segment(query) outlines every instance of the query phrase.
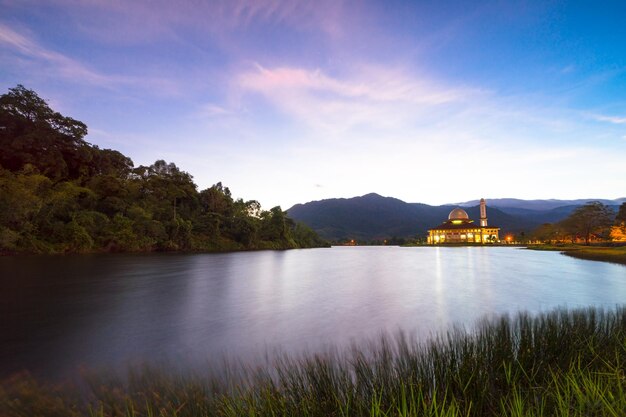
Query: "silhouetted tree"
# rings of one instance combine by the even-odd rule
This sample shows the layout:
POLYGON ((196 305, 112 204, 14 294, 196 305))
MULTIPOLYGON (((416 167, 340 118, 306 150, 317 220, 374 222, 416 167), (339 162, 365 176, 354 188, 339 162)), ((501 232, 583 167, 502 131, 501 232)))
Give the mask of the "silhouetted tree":
POLYGON ((54 111, 33 91, 19 85, 0 97, 0 165, 11 170, 20 170, 27 164, 33 165, 38 171, 55 180, 74 179, 88 173, 93 154, 92 149, 83 139, 87 133, 87 126, 83 123, 54 111))
POLYGON ((626 202, 625 202, 620 205, 620 206, 617 214, 615 218, 615 224, 618 225, 624 225, 626 222, 626 202))
POLYGON ((579 236, 583 237, 587 246, 590 242, 591 234, 602 234, 606 232, 613 223, 614 213, 612 209, 598 201, 592 201, 575 209, 570 216, 559 223, 563 228, 574 237, 579 236))

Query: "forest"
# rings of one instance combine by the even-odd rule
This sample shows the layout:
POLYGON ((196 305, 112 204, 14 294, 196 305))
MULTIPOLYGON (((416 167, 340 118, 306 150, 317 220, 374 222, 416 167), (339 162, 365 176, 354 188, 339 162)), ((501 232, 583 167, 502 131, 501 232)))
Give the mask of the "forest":
POLYGON ((278 206, 265 211, 256 200, 233 199, 230 189, 219 182, 209 188, 199 191, 191 175, 170 162, 159 160, 152 165, 135 167, 132 160, 118 151, 100 148, 85 141, 88 130, 84 123, 56 112, 32 90, 19 84, 0 97, 0 253, 79 253, 102 252, 199 251, 217 251, 300 248, 325 246, 326 242, 308 227, 293 220, 278 206))

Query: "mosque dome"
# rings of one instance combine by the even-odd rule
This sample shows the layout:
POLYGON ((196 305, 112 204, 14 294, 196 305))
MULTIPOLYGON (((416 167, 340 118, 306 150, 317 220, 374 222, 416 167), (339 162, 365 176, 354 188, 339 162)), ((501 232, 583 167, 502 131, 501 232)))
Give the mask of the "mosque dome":
POLYGON ((455 208, 455 209, 451 211, 448 217, 449 220, 465 220, 470 219, 468 215, 463 209, 459 208, 455 208))

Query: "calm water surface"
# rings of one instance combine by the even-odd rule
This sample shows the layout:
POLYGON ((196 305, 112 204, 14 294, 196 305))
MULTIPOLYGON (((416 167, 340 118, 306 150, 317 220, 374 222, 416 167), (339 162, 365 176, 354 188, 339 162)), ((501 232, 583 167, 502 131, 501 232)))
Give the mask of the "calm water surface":
POLYGON ((324 249, 216 254, 166 255, 107 255, 52 257, 0 257, 0 374, 26 369, 45 376, 60 376, 74 373, 80 366, 111 367, 142 361, 167 361, 196 366, 223 357, 251 358, 269 351, 298 352, 374 338, 385 332, 393 333, 401 329, 422 338, 456 324, 471 325, 486 315, 523 310, 536 312, 562 306, 573 308, 592 305, 610 307, 626 302, 626 266, 572 259, 555 252, 541 252, 507 248, 462 248, 341 247, 324 249))

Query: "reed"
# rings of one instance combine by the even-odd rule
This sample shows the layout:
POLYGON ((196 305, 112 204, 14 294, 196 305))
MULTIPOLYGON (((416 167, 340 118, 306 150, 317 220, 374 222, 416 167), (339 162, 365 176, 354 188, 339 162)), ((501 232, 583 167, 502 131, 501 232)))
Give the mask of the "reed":
POLYGON ((25 373, 15 375, 0 383, 0 416, 83 416, 96 417, 119 416, 238 416, 376 416, 385 417, 438 416, 623 416, 626 410, 626 379, 624 373, 626 354, 626 308, 618 307, 610 310, 595 308, 572 310, 561 309, 533 316, 525 313, 482 321, 471 331, 455 328, 426 342, 421 342, 400 334, 343 350, 329 350, 323 353, 298 356, 274 356, 264 367, 226 366, 220 372, 180 373, 149 366, 132 369, 122 376, 100 372, 85 374, 79 384, 53 385, 39 381, 25 373))

